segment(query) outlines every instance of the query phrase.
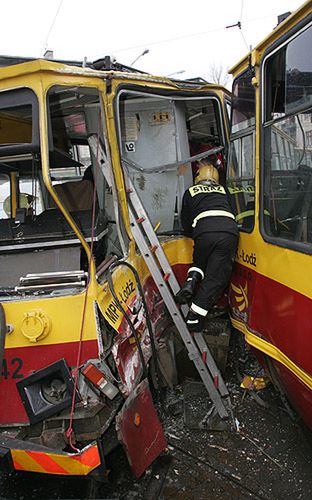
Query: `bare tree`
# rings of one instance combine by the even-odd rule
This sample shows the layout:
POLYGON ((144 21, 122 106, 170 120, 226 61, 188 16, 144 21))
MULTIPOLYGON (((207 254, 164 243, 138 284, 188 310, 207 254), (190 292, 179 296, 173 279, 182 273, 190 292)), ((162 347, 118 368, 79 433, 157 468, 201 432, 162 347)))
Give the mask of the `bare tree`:
POLYGON ((225 86, 229 83, 230 77, 228 73, 228 68, 223 67, 221 64, 212 63, 209 67, 207 74, 207 79, 210 83, 214 83, 225 86))

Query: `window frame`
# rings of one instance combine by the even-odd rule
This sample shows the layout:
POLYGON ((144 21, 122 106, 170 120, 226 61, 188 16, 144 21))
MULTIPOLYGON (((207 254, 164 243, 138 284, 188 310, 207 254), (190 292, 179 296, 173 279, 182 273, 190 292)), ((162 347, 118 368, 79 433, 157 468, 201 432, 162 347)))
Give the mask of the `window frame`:
MULTIPOLYGON (((144 98, 155 98, 162 99, 165 101, 178 101, 183 102, 206 100, 212 101, 216 117, 216 124, 218 136, 220 140, 220 145, 223 146, 222 153, 225 165, 226 165, 228 153, 228 139, 226 133, 227 126, 225 114, 223 110, 223 105, 222 98, 211 90, 210 89, 193 92, 179 90, 173 91, 156 87, 146 90, 142 86, 133 84, 128 85, 124 84, 119 84, 116 89, 113 100, 114 112, 116 127, 116 132, 119 151, 119 157, 122 164, 124 158, 123 149, 121 114, 121 108, 120 103, 123 95, 133 95, 144 98)), ((192 156, 188 159, 191 160, 192 156)))
POLYGON ((161 98, 165 100, 182 101, 199 100, 208 99, 215 100, 216 102, 219 114, 219 120, 217 119, 218 134, 222 142, 224 148, 222 152, 226 162, 228 152, 227 147, 227 139, 225 135, 225 126, 226 128, 221 102, 219 97, 208 90, 196 93, 185 93, 177 91, 174 93, 171 91, 165 91, 160 88, 154 88, 152 93, 152 90, 144 91, 141 86, 130 85, 128 86, 120 85, 116 92, 114 100, 114 104, 117 127, 118 142, 120 158, 123 158, 122 145, 121 123, 120 118, 120 99, 123 94, 133 94, 138 96, 140 95, 144 98, 161 98))
POLYGON ((260 65, 260 83, 259 87, 260 95, 260 106, 259 119, 260 131, 259 135, 260 141, 260 157, 259 161, 260 165, 259 222, 259 229, 263 240, 276 246, 296 251, 305 254, 312 255, 312 244, 304 242, 296 241, 268 234, 265 228, 264 216, 265 204, 265 150, 266 144, 265 139, 266 129, 275 123, 291 116, 295 116, 305 109, 297 109, 296 112, 286 113, 281 117, 274 120, 266 120, 268 101, 268 91, 266 81, 266 70, 268 60, 292 41, 308 28, 312 29, 312 13, 275 41, 272 46, 265 50, 260 65))
POLYGON ((5 89, 0 92, 0 111, 3 109, 7 109, 14 106, 16 107, 24 105, 31 105, 32 111, 32 119, 31 123, 32 129, 32 138, 30 143, 0 144, 0 156, 6 156, 20 154, 39 152, 40 150, 39 118, 39 103, 38 96, 32 88, 26 86, 13 89, 5 89), (20 102, 16 105, 14 102, 14 95, 17 95, 21 93, 20 102), (1 107, 1 98, 4 102, 4 107, 1 107))
MULTIPOLYGON (((241 163, 239 166, 239 171, 242 172, 242 145, 244 137, 252 136, 252 144, 253 154, 252 163, 254 186, 254 210, 253 223, 250 228, 238 227, 239 231, 248 234, 252 233, 255 227, 255 217, 256 195, 256 179, 255 144, 256 122, 256 92, 254 89, 254 101, 255 109, 254 120, 254 124, 248 125, 244 128, 238 130, 232 133, 232 128, 234 108, 233 103, 231 108, 230 131, 229 150, 229 154, 227 168, 227 187, 230 188, 228 183, 229 179, 228 171, 229 173, 229 165, 231 161, 232 153, 232 145, 236 140, 240 140, 241 147, 240 148, 241 163)), ((232 89, 232 97, 233 95, 233 90, 235 85, 239 79, 249 74, 250 72, 250 80, 254 76, 249 67, 243 71, 233 80, 232 89)), ((244 177, 237 177, 236 179, 244 181, 244 177)))
MULTIPOLYGON (((7 182, 9 189, 9 194, 3 199, 2 206, 1 210, 6 213, 3 206, 4 205, 4 201, 6 200, 8 196, 11 198, 11 179, 10 174, 5 172, 1 172, 0 174, 0 178, 2 178, 6 177, 8 179, 5 179, 7 182)), ((0 216, 0 220, 5 220, 10 218, 8 214, 7 213, 5 217, 1 217, 1 213, 0 216)), ((11 199, 10 201, 10 206, 11 204, 11 199)))

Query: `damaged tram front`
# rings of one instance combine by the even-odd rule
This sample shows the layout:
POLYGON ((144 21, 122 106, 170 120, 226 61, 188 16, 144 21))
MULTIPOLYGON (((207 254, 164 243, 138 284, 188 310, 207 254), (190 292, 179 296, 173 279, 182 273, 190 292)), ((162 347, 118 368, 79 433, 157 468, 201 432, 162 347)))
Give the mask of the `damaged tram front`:
POLYGON ((203 158, 213 148, 217 148, 221 169, 226 155, 225 125, 227 92, 220 87, 201 83, 177 82, 133 72, 112 71, 43 60, 32 60, 4 66, 0 69, 0 362, 0 464, 1 468, 54 474, 85 475, 103 465, 117 429, 135 474, 139 476, 167 444, 155 412, 146 377, 152 355, 166 347, 166 333, 172 325, 161 298, 133 238, 128 209, 127 178, 131 180, 148 214, 179 281, 183 282, 192 256, 192 241, 182 236, 179 215, 182 196, 193 180, 194 159, 203 158))

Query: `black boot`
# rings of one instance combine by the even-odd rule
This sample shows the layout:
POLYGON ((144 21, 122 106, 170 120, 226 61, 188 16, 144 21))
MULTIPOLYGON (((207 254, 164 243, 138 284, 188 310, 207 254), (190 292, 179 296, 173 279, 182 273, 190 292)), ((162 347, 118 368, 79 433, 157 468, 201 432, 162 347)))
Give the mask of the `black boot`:
POLYGON ((188 304, 191 300, 195 290, 197 283, 202 279, 203 275, 199 272, 191 269, 188 273, 186 282, 184 284, 175 297, 175 301, 179 304, 188 304))
POLYGON ((193 333, 202 332, 204 327, 205 316, 198 315, 198 314, 194 312, 190 309, 187 315, 186 320, 186 324, 190 332, 195 332, 193 333))

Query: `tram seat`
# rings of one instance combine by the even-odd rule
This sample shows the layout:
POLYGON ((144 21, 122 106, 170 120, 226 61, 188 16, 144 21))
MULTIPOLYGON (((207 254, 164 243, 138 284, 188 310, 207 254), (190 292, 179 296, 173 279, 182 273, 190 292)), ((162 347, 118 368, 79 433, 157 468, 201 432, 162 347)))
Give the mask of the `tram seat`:
POLYGON ((91 210, 93 201, 93 183, 89 180, 81 180, 79 181, 72 181, 60 184, 56 184, 54 188, 63 205, 69 212, 73 212, 83 210, 91 210))

